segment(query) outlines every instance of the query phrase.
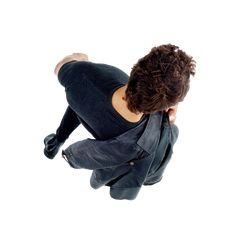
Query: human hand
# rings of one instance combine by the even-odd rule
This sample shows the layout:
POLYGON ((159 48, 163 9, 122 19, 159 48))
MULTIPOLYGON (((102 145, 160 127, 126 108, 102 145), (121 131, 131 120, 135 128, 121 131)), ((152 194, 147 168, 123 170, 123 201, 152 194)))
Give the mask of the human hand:
POLYGON ((86 54, 80 53, 74 53, 72 54, 67 56, 62 59, 56 66, 54 70, 55 75, 58 75, 58 73, 60 69, 63 65, 64 64, 69 62, 72 61, 76 60, 77 61, 88 61, 88 56, 86 54))
POLYGON ((68 56, 72 57, 74 60, 81 61, 88 61, 88 55, 81 53, 72 53, 74 54, 68 56))
POLYGON ((168 113, 170 123, 174 123, 176 119, 176 115, 178 107, 178 105, 174 105, 176 106, 173 106, 165 110, 164 111, 168 113))

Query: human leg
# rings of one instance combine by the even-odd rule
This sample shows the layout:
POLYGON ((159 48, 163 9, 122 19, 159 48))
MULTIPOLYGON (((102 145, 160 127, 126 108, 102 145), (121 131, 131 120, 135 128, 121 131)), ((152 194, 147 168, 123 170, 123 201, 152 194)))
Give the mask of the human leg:
POLYGON ((59 126, 56 131, 56 134, 53 133, 44 138, 44 142, 45 146, 44 151, 45 156, 51 159, 53 159, 58 152, 60 147, 61 147, 69 136, 78 126, 81 123, 78 118, 75 112, 68 106, 63 117, 59 126))
POLYGON ((57 138, 59 142, 65 142, 68 138, 71 133, 78 127, 81 122, 80 122, 76 113, 72 110, 70 106, 67 107, 69 108, 67 108, 60 124, 56 131, 57 138))

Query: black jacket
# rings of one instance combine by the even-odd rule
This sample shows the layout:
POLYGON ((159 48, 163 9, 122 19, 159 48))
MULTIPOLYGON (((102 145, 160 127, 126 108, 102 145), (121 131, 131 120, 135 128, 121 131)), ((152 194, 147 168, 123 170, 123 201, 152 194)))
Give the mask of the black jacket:
POLYGON ((73 144, 63 151, 65 158, 73 168, 84 168, 93 170, 90 182, 91 186, 96 189, 105 185, 110 187, 110 194, 113 199, 126 199, 131 200, 135 199, 142 185, 151 185, 159 182, 162 178, 163 173, 173 153, 173 146, 177 139, 179 131, 176 125, 170 123, 167 113, 158 112, 149 116, 147 124, 143 131, 140 124, 120 135, 107 140, 86 139, 73 144))

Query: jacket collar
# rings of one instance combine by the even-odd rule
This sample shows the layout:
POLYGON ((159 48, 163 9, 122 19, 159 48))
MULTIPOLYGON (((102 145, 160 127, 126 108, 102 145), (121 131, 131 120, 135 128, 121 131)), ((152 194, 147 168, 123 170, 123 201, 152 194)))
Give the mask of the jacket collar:
POLYGON ((146 127, 144 131, 138 140, 137 143, 142 149, 146 151, 150 154, 152 154, 156 147, 156 144, 158 144, 160 138, 161 132, 161 126, 163 118, 163 113, 159 112, 158 113, 152 114, 149 115, 149 118, 146 127))

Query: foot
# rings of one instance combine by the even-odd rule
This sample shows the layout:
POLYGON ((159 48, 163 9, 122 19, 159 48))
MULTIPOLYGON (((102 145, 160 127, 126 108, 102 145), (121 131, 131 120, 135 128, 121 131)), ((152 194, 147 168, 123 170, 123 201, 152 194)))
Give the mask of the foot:
POLYGON ((64 142, 59 142, 56 137, 56 134, 51 134, 46 137, 45 136, 44 142, 45 146, 44 151, 44 155, 50 159, 53 159, 56 155, 58 152, 60 147, 62 146, 64 142))

